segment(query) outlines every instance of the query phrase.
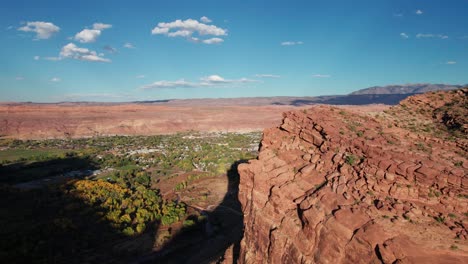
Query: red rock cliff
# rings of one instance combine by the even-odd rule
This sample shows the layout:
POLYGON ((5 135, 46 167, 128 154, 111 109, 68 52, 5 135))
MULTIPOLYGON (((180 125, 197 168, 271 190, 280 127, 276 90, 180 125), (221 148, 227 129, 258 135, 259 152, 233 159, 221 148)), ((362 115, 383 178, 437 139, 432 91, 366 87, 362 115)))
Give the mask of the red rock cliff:
MULTIPOLYGON (((467 225, 468 213, 468 167, 466 147, 466 136, 450 141, 451 131, 443 127, 443 123, 435 119, 437 110, 451 102, 439 104, 418 112, 411 108, 416 103, 431 102, 431 96, 441 97, 436 92, 429 95, 413 97, 387 112, 371 115, 361 115, 331 107, 321 106, 304 111, 287 112, 280 127, 265 130, 258 159, 239 166, 240 177, 239 198, 243 208, 245 231, 241 244, 240 263, 468 263, 467 225)), ((462 96, 462 105, 466 103, 466 91, 442 93, 447 98, 462 96)))

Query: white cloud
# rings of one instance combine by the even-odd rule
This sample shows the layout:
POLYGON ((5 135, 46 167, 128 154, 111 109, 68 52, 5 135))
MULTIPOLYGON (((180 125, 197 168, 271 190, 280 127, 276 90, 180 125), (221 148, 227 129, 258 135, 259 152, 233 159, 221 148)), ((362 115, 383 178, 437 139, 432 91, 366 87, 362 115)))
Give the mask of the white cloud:
POLYGON ((98 30, 102 30, 111 28, 113 26, 110 24, 98 23, 94 23, 93 25, 93 29, 98 30))
POLYGON ((287 41, 279 43, 283 46, 290 46, 297 45, 301 45, 304 43, 301 41, 287 41))
POLYGON ((14 80, 21 81, 25 79, 23 76, 18 76, 14 78, 16 79, 14 80))
POLYGON ((455 61, 447 61, 446 64, 451 65, 458 63, 455 61))
POLYGON ((80 60, 86 61, 101 62, 111 62, 111 60, 104 58, 103 57, 98 55, 95 51, 92 51, 86 48, 80 48, 75 45, 76 44, 70 43, 61 48, 60 57, 57 58, 53 57, 49 59, 54 60, 58 60, 66 58, 70 58, 80 60))
POLYGON ((397 13, 393 15, 396 17, 403 17, 403 14, 401 13, 397 13))
POLYGON ((157 34, 167 34, 169 32, 169 28, 165 28, 155 27, 152 31, 151 33, 154 35, 157 34))
POLYGON ((209 76, 208 76, 200 78, 201 82, 199 83, 204 86, 209 86, 217 84, 223 84, 236 83, 240 83, 255 82, 255 80, 247 79, 248 78, 232 79, 225 79, 222 77, 218 75, 211 75, 209 76))
POLYGON ((420 15, 424 14, 423 13, 423 11, 418 9, 419 10, 416 10, 415 14, 420 15))
POLYGON ((128 42, 124 44, 123 47, 130 49, 134 49, 135 47, 132 43, 128 43, 128 42))
POLYGON ((212 21, 212 20, 205 16, 202 16, 200 19, 201 22, 206 23, 211 23, 212 21))
POLYGON ((82 43, 88 43, 95 42, 97 39, 101 34, 101 30, 89 29, 85 29, 75 35, 74 39, 82 43))
POLYGON ((169 32, 167 35, 167 36, 172 37, 187 37, 192 35, 192 32, 188 30, 180 30, 173 32, 169 32))
POLYGON ((425 34, 419 33, 415 36, 418 38, 431 38, 435 36, 436 35, 430 34, 425 34))
MULTIPOLYGON (((161 22, 150 32, 154 35, 165 35, 169 37, 183 37, 190 41, 203 43, 208 44, 213 44, 220 43, 224 41, 223 39, 219 38, 219 36, 227 36, 227 30, 218 27, 214 25, 209 25, 205 24, 193 19, 188 19, 186 20, 177 20, 167 23, 161 22), (201 36, 209 36, 207 35, 217 36, 217 38, 210 38, 199 41, 201 36), (193 37, 194 34, 198 35, 198 37, 193 37)), ((199 20, 203 21, 209 18, 203 17, 199 20)))
POLYGON ((34 56, 33 59, 36 60, 40 60, 40 56, 34 56))
POLYGON ((268 74, 256 74, 255 77, 260 78, 278 78, 282 77, 280 75, 268 74))
POLYGON ((140 79, 145 78, 145 75, 137 75, 136 78, 140 79))
POLYGON ((410 36, 403 32, 399 34, 401 35, 400 36, 405 39, 408 39, 409 37, 410 36))
POLYGON ((312 77, 317 78, 330 78, 331 76, 332 75, 324 74, 316 74, 312 75, 312 77))
POLYGON ((54 61, 58 61, 62 59, 59 57, 44 57, 44 60, 54 61))
POLYGON ((440 34, 426 34, 418 33, 416 36, 416 38, 434 38, 447 39, 450 38, 446 35, 440 34))
POLYGON ((201 41, 206 44, 218 44, 223 42, 224 40, 220 38, 212 38, 208 39, 201 41))
POLYGON ((94 23, 92 29, 85 29, 75 35, 74 39, 82 43, 88 43, 95 42, 97 39, 101 34, 104 29, 107 29, 112 27, 112 25, 108 24, 98 23, 94 23))
POLYGON ((60 28, 52 23, 48 22, 36 21, 34 22, 27 22, 25 26, 18 28, 19 31, 30 32, 35 32, 36 34, 36 39, 49 39, 51 36, 60 31, 60 28))
POLYGON ((218 75, 211 75, 209 76, 200 78, 201 81, 208 83, 226 83, 227 81, 222 77, 218 75))
POLYGON ((180 88, 195 87, 200 86, 196 83, 188 82, 183 79, 178 79, 180 80, 172 81, 167 81, 163 80, 161 81, 157 81, 151 84, 145 85, 140 88, 144 89, 148 89, 165 88, 180 88))
POLYGON ((164 80, 155 82, 147 85, 142 86, 141 89, 153 89, 176 88, 186 88, 205 87, 222 86, 240 83, 256 82, 256 80, 246 79, 248 78, 232 79, 226 79, 218 75, 209 75, 211 76, 202 77, 199 82, 191 82, 184 79, 180 79, 175 81, 168 81, 164 80))
POLYGON ((53 77, 53 79, 52 77, 50 81, 53 82, 60 82, 61 80, 61 79, 57 77, 53 77))

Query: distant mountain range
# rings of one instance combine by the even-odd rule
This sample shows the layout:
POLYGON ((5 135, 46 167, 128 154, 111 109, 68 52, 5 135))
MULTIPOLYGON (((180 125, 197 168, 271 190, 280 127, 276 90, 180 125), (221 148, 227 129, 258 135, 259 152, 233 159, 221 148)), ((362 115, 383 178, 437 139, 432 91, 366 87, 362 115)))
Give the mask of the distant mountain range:
POLYGON ((436 84, 431 84, 425 83, 423 84, 411 84, 399 85, 377 86, 371 87, 363 89, 350 93, 350 95, 365 95, 374 94, 372 95, 379 94, 414 94, 423 93, 431 91, 446 90, 451 90, 458 89, 464 87, 463 85, 458 85, 436 84))

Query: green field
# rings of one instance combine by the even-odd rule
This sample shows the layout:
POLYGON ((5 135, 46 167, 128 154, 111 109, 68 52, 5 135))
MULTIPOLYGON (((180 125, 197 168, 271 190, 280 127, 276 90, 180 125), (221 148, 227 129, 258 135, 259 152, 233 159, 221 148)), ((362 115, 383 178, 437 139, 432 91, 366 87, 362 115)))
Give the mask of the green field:
POLYGON ((0 162, 4 162, 24 160, 46 160, 55 157, 64 156, 68 150, 48 148, 43 149, 9 149, 0 151, 0 162))

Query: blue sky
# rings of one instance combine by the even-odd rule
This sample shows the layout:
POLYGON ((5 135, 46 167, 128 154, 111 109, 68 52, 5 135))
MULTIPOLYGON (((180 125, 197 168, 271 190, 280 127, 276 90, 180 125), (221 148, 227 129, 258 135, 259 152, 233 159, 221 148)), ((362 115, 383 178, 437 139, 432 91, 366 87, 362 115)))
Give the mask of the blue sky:
POLYGON ((46 1, 3 0, 0 6, 0 101, 27 101, 44 102, 67 101, 123 101, 183 98, 203 98, 265 96, 310 96, 332 94, 345 94, 368 86, 425 82, 459 84, 468 83, 468 3, 464 1, 396 0, 250 1, 117 1, 46 1))

